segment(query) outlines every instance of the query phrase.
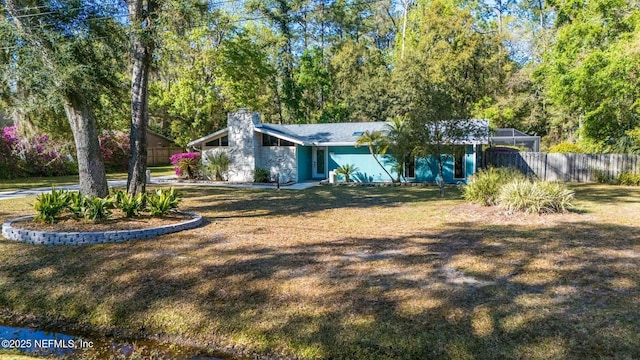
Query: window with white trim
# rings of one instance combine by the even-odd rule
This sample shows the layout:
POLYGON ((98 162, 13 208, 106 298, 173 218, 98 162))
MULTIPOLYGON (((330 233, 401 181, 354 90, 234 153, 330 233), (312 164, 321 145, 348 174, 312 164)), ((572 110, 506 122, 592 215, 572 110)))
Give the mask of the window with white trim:
POLYGON ((416 166, 415 165, 415 158, 411 160, 413 161, 405 162, 403 165, 403 176, 406 178, 414 178, 416 177, 415 170, 416 166))
POLYGON ((461 179, 465 178, 465 146, 454 146, 454 179, 461 179))
POLYGON ((228 135, 225 135, 225 136, 218 138, 212 140, 206 143, 205 142, 205 146, 210 147, 220 147, 220 146, 224 147, 228 146, 228 135))
POLYGON ((265 134, 262 134, 262 146, 294 146, 293 142, 287 140, 281 139, 277 137, 265 134))

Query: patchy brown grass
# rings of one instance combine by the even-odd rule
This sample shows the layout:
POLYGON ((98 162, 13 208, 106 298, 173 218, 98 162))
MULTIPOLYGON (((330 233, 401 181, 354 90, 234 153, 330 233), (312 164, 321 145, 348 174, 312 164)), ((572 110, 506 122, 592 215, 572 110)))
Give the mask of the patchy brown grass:
MULTIPOLYGON (((0 309, 5 309, 4 317, 23 314, 97 332, 164 339, 168 341, 214 347, 242 355, 258 354, 279 357, 354 359, 501 358, 552 359, 577 358, 640 358, 640 271, 640 189, 597 185, 576 185, 578 212, 561 215, 510 215, 501 210, 463 203, 454 189, 442 200, 436 188, 365 188, 317 187, 303 192, 217 188, 181 188, 186 194, 182 209, 201 213, 208 221, 200 228, 147 241, 79 247, 44 247, 0 241, 0 309)), ((28 212, 27 199, 1 203, 0 220, 28 212)))

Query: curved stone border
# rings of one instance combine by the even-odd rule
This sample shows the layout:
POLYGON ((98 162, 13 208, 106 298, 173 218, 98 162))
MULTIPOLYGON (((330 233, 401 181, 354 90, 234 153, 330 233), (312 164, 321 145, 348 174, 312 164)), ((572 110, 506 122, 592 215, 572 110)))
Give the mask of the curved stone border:
POLYGON ((151 228, 100 232, 49 232, 30 230, 12 227, 12 223, 18 221, 34 217, 34 215, 26 216, 10 220, 2 225, 2 236, 8 239, 32 244, 45 245, 85 245, 105 243, 121 242, 138 239, 146 239, 190 229, 200 226, 204 219, 198 214, 187 212, 179 212, 194 217, 193 219, 180 223, 151 228))

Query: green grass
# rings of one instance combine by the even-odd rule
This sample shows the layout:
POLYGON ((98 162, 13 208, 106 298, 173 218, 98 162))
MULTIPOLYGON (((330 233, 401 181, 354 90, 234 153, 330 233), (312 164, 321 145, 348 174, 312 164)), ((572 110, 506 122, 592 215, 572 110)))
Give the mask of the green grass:
MULTIPOLYGON (((78 182, 78 175, 67 175, 69 176, 47 177, 24 178, 14 179, 0 179, 0 191, 6 191, 24 189, 55 186, 77 184, 78 182)), ((173 175, 175 174, 172 166, 162 166, 160 167, 150 167, 152 177, 160 176, 173 175)), ((107 180, 122 180, 127 179, 127 172, 123 173, 115 173, 107 174, 107 180)))
MULTIPOLYGON (((480 359, 513 358, 540 359, 640 358, 640 314, 637 310, 640 293, 640 188, 585 184, 569 186, 576 192, 576 213, 547 215, 507 214, 502 209, 465 203, 457 190, 451 189, 442 200, 436 188, 400 187, 396 188, 318 187, 303 191, 184 187, 183 209, 205 215, 207 223, 201 228, 149 240, 81 247, 47 247, 0 241, 0 319, 26 319, 43 326, 53 322, 62 330, 82 330, 104 335, 146 337, 162 334, 168 341, 216 348, 236 352, 295 356, 306 359, 480 359)), ((30 212, 29 198, 1 202, 0 220, 30 212)))

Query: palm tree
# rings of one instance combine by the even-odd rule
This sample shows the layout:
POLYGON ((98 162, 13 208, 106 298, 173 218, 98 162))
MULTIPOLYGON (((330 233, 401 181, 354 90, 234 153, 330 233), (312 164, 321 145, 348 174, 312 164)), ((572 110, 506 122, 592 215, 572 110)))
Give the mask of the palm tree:
POLYGON ((214 180, 223 181, 222 173, 227 172, 228 168, 231 163, 230 159, 225 152, 220 151, 215 153, 207 155, 207 170, 213 175, 214 180))
POLYGON ((397 116, 389 120, 389 121, 385 126, 387 133, 387 137, 389 141, 389 151, 395 159, 392 169, 397 172, 397 182, 400 182, 404 167, 407 162, 411 161, 414 147, 411 141, 409 127, 405 117, 401 116, 397 116))
POLYGON ((377 130, 371 132, 367 130, 357 138, 355 146, 358 147, 364 145, 368 146, 370 152, 374 159, 391 179, 393 183, 395 180, 393 177, 381 163, 377 157, 376 154, 384 155, 389 147, 389 143, 387 137, 383 135, 381 131, 377 130))
POLYGON ((344 175, 345 179, 345 182, 348 183, 350 182, 350 176, 357 171, 359 169, 352 164, 345 164, 340 166, 336 169, 336 174, 344 175))

